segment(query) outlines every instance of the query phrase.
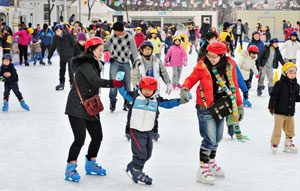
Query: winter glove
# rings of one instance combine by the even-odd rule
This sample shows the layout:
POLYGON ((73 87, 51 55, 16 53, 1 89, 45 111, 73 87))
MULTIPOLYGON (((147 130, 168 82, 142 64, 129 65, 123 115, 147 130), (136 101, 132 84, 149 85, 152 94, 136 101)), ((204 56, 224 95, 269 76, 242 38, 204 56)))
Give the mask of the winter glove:
POLYGON ((121 88, 123 85, 124 84, 123 81, 113 80, 113 84, 115 88, 121 88))
POLYGON ((166 92, 169 96, 172 91, 172 84, 167 84, 167 88, 166 92))
POLYGON ((5 82, 5 77, 1 76, 0 75, 0 80, 1 82, 5 82))
POLYGON ((167 67, 171 66, 167 63, 165 63, 165 66, 167 67))
POLYGON ((187 61, 184 61, 184 66, 187 66, 187 61))
POLYGON ((258 79, 259 78, 259 74, 258 73, 255 77, 258 79))
POLYGON ((238 116, 239 122, 243 120, 244 116, 244 109, 243 105, 239 105, 238 108, 238 116))
POLYGON ((180 96, 180 102, 184 104, 188 102, 189 102, 190 99, 192 99, 192 97, 190 93, 189 92, 188 88, 186 87, 185 87, 181 89, 180 96))
POLYGON ((170 47, 166 44, 164 44, 164 47, 166 48, 170 47))
POLYGON ((274 108, 269 108, 269 111, 272 116, 274 113, 274 108))
POLYGON ((125 73, 126 72, 120 71, 119 71, 116 76, 116 80, 119 81, 123 81, 125 73))

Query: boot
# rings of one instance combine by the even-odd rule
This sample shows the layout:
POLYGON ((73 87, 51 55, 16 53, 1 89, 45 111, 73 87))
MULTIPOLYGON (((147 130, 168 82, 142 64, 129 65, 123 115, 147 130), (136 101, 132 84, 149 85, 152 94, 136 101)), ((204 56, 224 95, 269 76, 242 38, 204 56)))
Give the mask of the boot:
POLYGON ((96 175, 105 176, 106 174, 106 170, 104 169, 96 163, 96 157, 92 157, 95 158, 90 161, 89 161, 86 156, 86 161, 85 166, 86 174, 89 175, 96 175))
POLYGON ((126 133, 125 136, 129 142, 131 139, 131 134, 130 133, 126 133))
POLYGON ((290 138, 287 137, 284 144, 284 152, 286 152, 297 153, 297 149, 293 143, 293 140, 294 139, 290 138))
POLYGON ((2 111, 4 112, 8 112, 8 101, 6 100, 4 100, 3 105, 2 111))
POLYGON ((262 95, 263 86, 258 86, 257 91, 257 95, 260 96, 262 95))
POLYGON ((200 161, 200 166, 197 173, 197 181, 208 184, 213 185, 214 183, 215 178, 214 177, 209 168, 209 165, 207 163, 201 162, 200 161))
POLYGON ((40 66, 41 65, 45 66, 45 63, 44 62, 40 62, 40 66))
POLYGON ((110 108, 111 112, 114 112, 116 107, 116 102, 112 102, 111 100, 110 104, 110 108))
POLYGON ((247 107, 251 108, 252 106, 252 105, 248 98, 245 99, 244 97, 243 101, 244 107, 247 107))
POLYGON ((64 83, 60 83, 60 84, 56 86, 56 90, 59 91, 64 89, 64 83))
POLYGON ((228 133, 231 137, 232 140, 233 138, 234 133, 233 126, 233 125, 229 125, 228 128, 228 133))
POLYGON ((225 176, 224 172, 221 168, 217 166, 217 164, 214 159, 210 159, 209 164, 209 168, 212 174, 213 174, 217 177, 219 177, 224 178, 225 176))
POLYGON ((29 66, 29 62, 28 64, 27 60, 24 61, 25 65, 25 66, 29 66))
POLYGON ((33 64, 35 66, 37 61, 35 58, 33 64))
POLYGON ((153 135, 153 139, 154 141, 158 141, 158 140, 160 136, 158 133, 154 133, 153 135))
POLYGON ((123 109, 123 111, 128 111, 130 106, 130 103, 126 100, 124 100, 123 109))
POLYGON ((273 151, 274 154, 278 149, 278 145, 274 144, 272 144, 271 146, 271 150, 273 151))
POLYGON ((65 175, 65 177, 66 175, 65 180, 76 182, 79 182, 80 178, 80 175, 78 174, 76 169, 77 165, 78 164, 74 163, 70 162, 72 163, 67 163, 67 165, 65 175), (71 178, 71 180, 68 179, 71 178))
POLYGON ((127 167, 126 171, 128 175, 134 182, 138 184, 142 184, 151 185, 152 183, 152 178, 149 177, 149 176, 142 172, 142 170, 136 169, 133 167, 133 165, 131 161, 127 166, 127 167))
POLYGON ((52 65, 52 64, 51 60, 48 60, 48 65, 52 65))
POLYGON ((21 107, 26 110, 29 111, 30 111, 30 109, 28 105, 26 104, 24 100, 21 100, 20 103, 21 107))
POLYGON ((273 86, 268 86, 268 91, 270 96, 272 91, 273 87, 273 86))

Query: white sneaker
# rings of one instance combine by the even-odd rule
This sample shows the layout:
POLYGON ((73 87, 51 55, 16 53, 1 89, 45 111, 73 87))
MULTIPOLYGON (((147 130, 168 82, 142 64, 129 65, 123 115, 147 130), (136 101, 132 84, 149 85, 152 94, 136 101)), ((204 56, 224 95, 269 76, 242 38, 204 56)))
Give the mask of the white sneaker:
POLYGON ((221 168, 217 166, 217 164, 214 159, 211 159, 209 162, 209 168, 212 174, 213 174, 217 177, 224 178, 225 176, 224 172, 221 168))
POLYGON ((271 145, 271 150, 275 153, 278 149, 278 145, 273 145, 275 144, 271 145))
POLYGON ((297 149, 294 144, 292 139, 287 138, 285 141, 284 148, 284 152, 286 152, 297 153, 297 149))
POLYGON ((197 181, 208 184, 213 185, 214 183, 215 178, 214 177, 212 173, 211 173, 209 169, 209 165, 206 163, 200 162, 200 166, 197 173, 197 181))

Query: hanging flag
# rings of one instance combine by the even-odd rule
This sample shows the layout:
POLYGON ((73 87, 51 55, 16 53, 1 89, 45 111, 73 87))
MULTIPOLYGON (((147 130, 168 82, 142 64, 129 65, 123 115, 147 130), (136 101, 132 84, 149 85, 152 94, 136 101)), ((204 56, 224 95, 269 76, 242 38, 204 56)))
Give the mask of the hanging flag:
POLYGON ((182 0, 177 0, 176 3, 179 4, 180 4, 180 1, 182 0))
MULTIPOLYGON (((218 6, 221 6, 222 4, 222 0, 219 0, 218 6)), ((223 6, 224 8, 224 3, 223 6)), ((226 5, 226 7, 227 7, 227 6, 226 5)))
POLYGON ((227 6, 224 2, 223 7, 225 10, 227 7, 227 6))
POLYGON ((87 3, 87 1, 84 1, 83 3, 84 7, 87 3))
POLYGON ((187 3, 185 1, 183 2, 182 3, 182 7, 187 7, 187 3))
POLYGON ((141 5, 141 1, 138 1, 138 5, 141 5))
POLYGON ((165 4, 165 6, 170 6, 170 1, 166 1, 165 4))

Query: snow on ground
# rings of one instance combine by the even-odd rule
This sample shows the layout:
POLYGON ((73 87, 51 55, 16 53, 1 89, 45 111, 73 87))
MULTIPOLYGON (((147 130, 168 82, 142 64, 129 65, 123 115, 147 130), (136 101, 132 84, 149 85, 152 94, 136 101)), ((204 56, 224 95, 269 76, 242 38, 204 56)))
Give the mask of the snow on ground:
MULTIPOLYGON (((199 150, 201 141, 195 107, 195 94, 196 86, 192 89, 193 99, 190 103, 171 110, 160 109, 159 126, 160 139, 154 145, 152 158, 146 163, 144 171, 153 178, 153 185, 149 186, 135 185, 127 176, 125 172, 126 166, 131 159, 130 143, 124 137, 126 118, 126 112, 122 111, 122 98, 118 94, 119 100, 115 114, 111 114, 109 108, 108 89, 102 89, 101 98, 106 109, 101 113, 101 120, 104 136, 98 157, 98 161, 107 171, 107 177, 91 176, 85 175, 84 164, 84 159, 90 139, 88 135, 84 146, 78 159, 78 170, 81 176, 80 182, 76 183, 65 181, 64 176, 68 151, 73 139, 73 135, 67 117, 64 113, 69 88, 67 83, 64 91, 55 91, 55 87, 58 83, 59 58, 54 57, 52 66, 17 66, 20 81, 18 86, 31 109, 30 113, 22 109, 11 91, 8 113, 0 113, 0 190, 75 190, 176 190, 237 191, 270 190, 274 191, 279 190, 291 191, 300 186, 298 178, 300 174, 299 154, 282 153, 284 137, 283 135, 278 154, 273 154, 270 149, 270 140, 273 128, 273 118, 269 113, 267 107, 269 98, 266 89, 261 97, 256 96, 257 79, 253 79, 253 88, 250 92, 250 99, 253 104, 253 108, 245 108, 246 115, 241 124, 242 132, 251 139, 246 143, 239 143, 236 139, 231 140, 227 134, 227 128, 224 129, 224 139, 220 144, 216 160, 226 173, 226 179, 217 178, 213 186, 205 185, 195 181, 199 162, 199 150)), ((189 64, 183 70, 181 82, 190 74, 196 63, 196 52, 189 56, 189 64)), ((169 97, 164 93, 165 87, 162 83, 162 96, 170 98, 179 97, 179 90, 174 90, 169 97)), ((296 135, 300 131, 298 127, 300 122, 298 105, 295 119, 296 127, 296 135)), ((108 78, 109 66, 105 66, 105 78, 108 78)), ((295 136, 295 142, 299 147, 300 137, 295 136)), ((171 68, 167 68, 171 77, 172 74, 171 68)), ((0 94, 3 94, 3 88, 0 88, 0 94)))

